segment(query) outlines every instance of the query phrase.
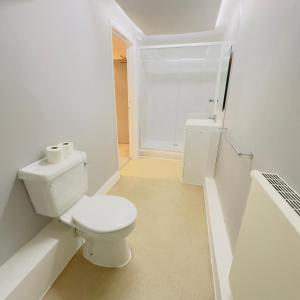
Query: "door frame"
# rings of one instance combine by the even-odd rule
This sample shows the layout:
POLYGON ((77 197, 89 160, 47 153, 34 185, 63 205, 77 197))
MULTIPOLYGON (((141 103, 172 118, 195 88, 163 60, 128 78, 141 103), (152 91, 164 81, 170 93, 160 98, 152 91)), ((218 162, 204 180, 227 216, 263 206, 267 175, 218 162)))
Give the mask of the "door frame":
MULTIPOLYGON (((114 33, 116 35, 120 38, 127 44, 127 79, 128 101, 128 118, 129 140, 129 154, 131 159, 136 159, 138 155, 138 147, 139 143, 138 138, 138 125, 137 102, 137 47, 136 42, 129 34, 124 31, 120 25, 111 20, 110 25, 110 39, 112 58, 112 67, 114 67, 113 62, 113 43, 112 38, 114 33)), ((117 142, 118 140, 117 120, 116 109, 115 79, 115 78, 113 73, 114 100, 115 112, 116 131, 115 129, 116 137, 117 142)), ((117 146, 116 144, 118 154, 118 143, 117 146)), ((119 154, 118 159, 119 161, 119 154)))

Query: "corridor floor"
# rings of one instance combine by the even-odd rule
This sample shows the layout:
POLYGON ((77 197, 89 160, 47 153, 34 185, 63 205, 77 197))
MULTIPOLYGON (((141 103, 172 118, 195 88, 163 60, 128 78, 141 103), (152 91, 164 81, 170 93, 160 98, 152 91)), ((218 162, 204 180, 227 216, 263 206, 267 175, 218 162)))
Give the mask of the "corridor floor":
POLYGON ((129 148, 129 144, 119 144, 118 146, 119 154, 119 166, 121 170, 126 164, 127 164, 130 159, 129 148))
POLYGON ((129 241, 132 251, 132 260, 126 267, 119 269, 101 268, 91 264, 83 258, 80 249, 45 296, 45 300, 94 300, 169 300, 214 300, 213 284, 203 193, 200 187, 182 184, 180 178, 181 162, 169 160, 149 159, 141 159, 139 160, 131 160, 121 171, 121 180, 110 192, 110 194, 123 196, 131 200, 136 206, 138 210, 138 217, 135 229, 129 236, 129 241))

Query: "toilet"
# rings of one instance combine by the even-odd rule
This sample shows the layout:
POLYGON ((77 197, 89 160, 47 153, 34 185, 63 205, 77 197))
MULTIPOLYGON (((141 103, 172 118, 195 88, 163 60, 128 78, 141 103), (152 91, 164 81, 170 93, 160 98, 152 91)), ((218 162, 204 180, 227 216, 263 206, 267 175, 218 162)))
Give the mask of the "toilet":
POLYGON ((54 218, 58 218, 66 224, 73 227, 76 231, 85 241, 83 248, 83 255, 87 260, 96 265, 106 267, 123 267, 131 260, 131 252, 127 242, 127 237, 134 228, 137 215, 137 210, 133 203, 126 199, 121 197, 106 195, 97 195, 90 197, 85 195, 88 186, 87 181, 87 158, 85 153, 80 151, 75 151, 71 156, 58 163, 53 164, 49 164, 47 159, 43 159, 21 169, 18 173, 18 177, 23 180, 36 212, 42 215, 54 218))

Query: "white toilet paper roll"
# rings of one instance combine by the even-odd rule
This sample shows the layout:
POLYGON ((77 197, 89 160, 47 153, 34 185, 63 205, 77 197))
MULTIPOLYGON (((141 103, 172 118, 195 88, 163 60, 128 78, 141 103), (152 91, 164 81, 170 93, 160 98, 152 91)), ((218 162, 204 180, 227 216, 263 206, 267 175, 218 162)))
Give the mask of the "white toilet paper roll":
POLYGON ((47 159, 49 163, 58 163, 62 161, 63 157, 63 153, 62 149, 59 145, 56 145, 52 146, 48 146, 46 149, 46 153, 47 159))
POLYGON ((59 145, 61 148, 63 153, 63 157, 66 158, 70 157, 73 154, 74 150, 74 146, 72 142, 61 142, 63 143, 59 143, 59 145))

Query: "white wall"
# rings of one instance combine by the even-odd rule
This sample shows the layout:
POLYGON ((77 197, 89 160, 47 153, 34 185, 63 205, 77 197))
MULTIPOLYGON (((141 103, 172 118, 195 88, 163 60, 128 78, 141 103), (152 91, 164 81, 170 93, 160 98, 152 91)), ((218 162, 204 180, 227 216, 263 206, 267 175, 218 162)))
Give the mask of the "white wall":
MULTIPOLYGON (((66 140, 73 140, 77 149, 87 151, 89 166, 89 194, 93 194, 100 186, 118 170, 116 139, 112 52, 110 20, 114 11, 109 4, 113 1, 105 1, 106 8, 102 6, 102 2, 78 0, 33 0, 29 1, 3 0, 0 4, 0 132, 1 139, 0 198, 0 264, 36 234, 50 220, 35 213, 22 182, 18 181, 17 176, 18 169, 42 157, 44 146, 66 140)), ((131 24, 118 11, 115 16, 134 37, 136 33, 131 24)))
POLYGON ((128 39, 131 43, 135 44, 136 41, 140 39, 144 36, 143 32, 139 29, 124 12, 117 3, 113 0, 96 0, 97 4, 98 4, 100 9, 104 11, 108 19, 109 17, 109 23, 113 24, 114 28, 122 35, 128 39))
POLYGON ((156 45, 173 44, 194 43, 211 42, 222 41, 224 36, 224 32, 221 30, 209 31, 196 33, 184 34, 162 35, 153 35, 143 36, 141 40, 139 42, 140 45, 156 45))
POLYGON ((254 152, 254 159, 252 163, 246 158, 238 157, 224 138, 221 143, 216 170, 216 180, 229 233, 232 247, 234 246, 238 233, 248 193, 250 181, 249 170, 254 169, 275 172, 287 180, 296 190, 300 193, 300 178, 299 174, 300 166, 299 158, 300 148, 300 124, 299 120, 300 106, 300 94, 299 85, 300 63, 299 54, 300 2, 296 0, 285 1, 277 0, 272 1, 250 0, 243 0, 239 9, 241 16, 240 20, 229 16, 226 35, 231 40, 237 28, 238 29, 234 47, 233 61, 225 120, 225 126, 236 145, 244 152, 254 152))

